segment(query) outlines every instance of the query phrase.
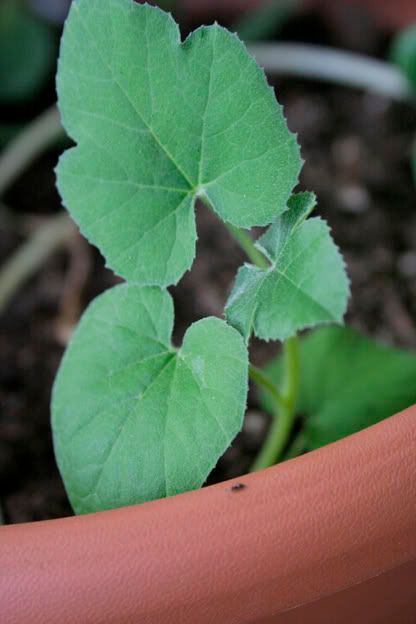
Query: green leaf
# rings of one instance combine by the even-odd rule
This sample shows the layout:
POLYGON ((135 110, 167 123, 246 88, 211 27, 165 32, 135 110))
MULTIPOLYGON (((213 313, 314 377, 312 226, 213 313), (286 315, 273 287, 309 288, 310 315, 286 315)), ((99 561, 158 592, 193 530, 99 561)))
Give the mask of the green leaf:
POLYGON ((288 131, 282 112, 264 75, 239 39, 217 25, 199 28, 181 44, 178 26, 169 15, 154 7, 136 4, 131 0, 74 0, 62 40, 58 77, 59 105, 65 128, 78 145, 65 153, 58 166, 58 185, 65 204, 85 235, 100 248, 111 268, 126 279, 144 284, 168 285, 177 282, 194 261, 196 237, 194 207, 195 199, 200 197, 225 221, 242 228, 268 224, 282 211, 297 180, 301 162, 295 137, 288 131))
POLYGON ((416 24, 412 24, 397 35, 393 41, 390 53, 391 60, 398 65, 411 84, 416 88, 416 24))
POLYGON ((265 270, 246 263, 238 272, 236 282, 225 309, 227 321, 240 331, 247 341, 253 328, 258 337, 263 339, 285 340, 302 329, 322 323, 341 322, 346 308, 349 292, 349 285, 342 258, 333 242, 327 224, 318 217, 304 221, 316 204, 314 193, 298 193, 288 201, 288 209, 266 232, 256 243, 256 247, 270 260, 271 266, 265 270))
POLYGON ((55 47, 51 31, 46 24, 37 19, 21 6, 19 2, 12 0, 1 0, 0 9, 0 99, 7 102, 11 102, 23 100, 32 96, 43 86, 48 75, 52 69, 56 54, 55 47))
POLYGON ((95 300, 84 314, 65 354, 54 387, 52 404, 54 443, 59 466, 72 504, 76 512, 83 513, 123 506, 172 495, 201 486, 221 455, 241 428, 246 401, 248 360, 246 348, 240 335, 223 321, 215 318, 207 318, 190 326, 179 352, 171 346, 170 338, 173 322, 173 306, 169 294, 155 287, 142 287, 135 285, 120 285, 106 292, 95 300))
MULTIPOLYGON (((301 376, 301 384, 298 411, 304 418, 307 450, 311 450, 332 442, 370 426, 398 412, 416 402, 416 354, 378 344, 367 337, 350 328, 328 327, 313 331, 300 342, 301 376)), ((282 361, 279 356, 267 369, 273 379, 280 379, 283 370, 282 361)), ((262 406, 269 411, 274 407, 270 399, 264 392, 261 398, 262 406)))

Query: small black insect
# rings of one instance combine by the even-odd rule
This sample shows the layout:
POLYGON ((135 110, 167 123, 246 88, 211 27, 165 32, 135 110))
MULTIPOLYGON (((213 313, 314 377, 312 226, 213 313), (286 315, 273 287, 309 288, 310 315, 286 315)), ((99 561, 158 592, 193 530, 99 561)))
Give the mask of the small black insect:
POLYGON ((233 484, 230 489, 234 492, 235 491, 239 491, 245 489, 247 486, 243 483, 239 482, 234 484, 233 484))

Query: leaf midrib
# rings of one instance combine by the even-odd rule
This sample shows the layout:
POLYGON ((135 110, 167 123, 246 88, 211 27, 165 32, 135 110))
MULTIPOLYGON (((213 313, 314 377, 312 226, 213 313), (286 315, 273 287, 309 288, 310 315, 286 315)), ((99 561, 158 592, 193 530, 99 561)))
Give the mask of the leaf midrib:
POLYGON ((172 352, 172 356, 166 360, 159 370, 138 398, 131 397, 131 400, 136 401, 132 408, 128 411, 119 428, 114 439, 109 445, 109 449, 101 464, 96 478, 91 488, 91 493, 96 494, 96 492, 103 476, 105 466, 106 466, 122 434, 127 423, 132 415, 136 415, 137 406, 142 402, 147 393, 159 379, 164 372, 168 369, 172 362, 176 365, 176 356, 172 352))
POLYGON ((114 73, 112 68, 108 63, 95 42, 95 40, 86 24, 78 5, 75 2, 73 7, 77 10, 81 25, 89 38, 103 64, 108 70, 114 83, 128 102, 140 120, 147 129, 157 145, 165 154, 189 187, 189 190, 196 190, 196 184, 191 181, 191 180, 182 168, 176 161, 169 151, 167 147, 162 143, 152 127, 146 120, 140 111, 132 100, 127 92, 118 81, 114 73))
POLYGON ((219 29, 215 28, 214 33, 215 33, 212 45, 211 52, 211 60, 208 81, 207 94, 205 106, 202 116, 201 138, 200 151, 200 157, 198 171, 198 186, 200 187, 203 183, 202 179, 203 173, 204 150, 205 146, 206 122, 207 113, 209 106, 211 93, 213 66, 216 48, 217 34, 218 30, 219 29))

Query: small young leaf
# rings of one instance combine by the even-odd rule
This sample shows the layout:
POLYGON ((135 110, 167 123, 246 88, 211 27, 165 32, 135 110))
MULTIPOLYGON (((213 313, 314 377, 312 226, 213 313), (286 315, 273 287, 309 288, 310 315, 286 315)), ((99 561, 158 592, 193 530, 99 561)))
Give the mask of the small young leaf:
POLYGON ((157 288, 121 284, 95 299, 85 312, 64 356, 54 387, 52 405, 54 443, 59 466, 72 504, 76 512, 83 513, 123 506, 180 493, 200 486, 241 427, 246 402, 248 357, 241 335, 223 321, 210 317, 192 325, 186 334, 181 349, 177 351, 171 346, 170 337, 173 321, 172 301, 168 293, 157 288))
POLYGON ((288 131, 282 112, 264 75, 239 39, 217 25, 199 28, 181 44, 178 26, 169 15, 154 7, 136 4, 131 0, 74 0, 63 36, 58 75, 59 106, 65 128, 78 145, 65 153, 58 166, 58 185, 65 204, 85 235, 102 250, 110 267, 126 279, 143 284, 167 285, 176 283, 193 262, 196 241, 194 205, 196 197, 202 197, 224 221, 240 227, 268 224, 282 211, 298 178, 301 162, 295 137, 288 131))
MULTIPOLYGON (((416 402, 416 354, 378 344, 367 337, 350 328, 329 327, 316 330, 301 340, 300 347, 301 371, 301 385, 298 412, 305 418, 306 449, 311 450, 337 440, 376 423, 398 412, 416 402)), ((280 356, 268 368, 268 372, 276 381, 281 377, 283 368, 280 356)), ((269 411, 274 408, 270 398, 263 393, 261 399, 263 406, 269 411)))
POLYGON ((304 221, 317 203, 313 193, 298 193, 288 201, 288 209, 267 231, 255 245, 271 262, 270 268, 264 270, 246 263, 238 272, 235 286, 226 305, 226 317, 229 323, 238 329, 247 341, 253 328, 258 337, 264 339, 284 340, 302 329, 322 323, 341 322, 346 308, 349 291, 349 286, 342 258, 332 240, 327 224, 318 217, 304 221))

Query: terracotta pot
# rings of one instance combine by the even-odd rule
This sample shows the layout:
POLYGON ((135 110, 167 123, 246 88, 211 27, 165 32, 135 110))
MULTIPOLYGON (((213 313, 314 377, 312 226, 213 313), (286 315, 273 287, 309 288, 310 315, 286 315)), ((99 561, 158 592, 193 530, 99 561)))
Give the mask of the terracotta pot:
MULTIPOLYGON (((303 0, 305 7, 319 9, 326 13, 340 8, 340 5, 354 5, 364 8, 377 21, 383 26, 389 29, 398 29, 403 27, 416 20, 416 4, 415 0, 336 0, 303 0)), ((225 15, 236 15, 243 11, 255 8, 261 4, 263 0, 182 0, 182 4, 185 10, 196 17, 196 19, 203 19, 207 14, 225 15)))
POLYGON ((127 624, 236 624, 241 623, 336 624, 409 624, 415 622, 416 604, 416 406, 373 427, 320 450, 262 472, 194 492, 134 507, 73 518, 0 528, 0 587, 2 624, 127 624))

